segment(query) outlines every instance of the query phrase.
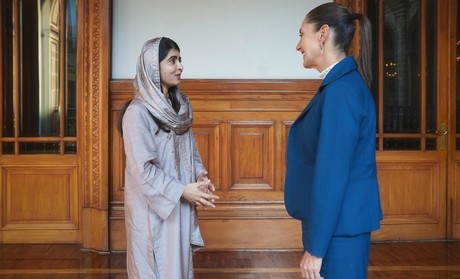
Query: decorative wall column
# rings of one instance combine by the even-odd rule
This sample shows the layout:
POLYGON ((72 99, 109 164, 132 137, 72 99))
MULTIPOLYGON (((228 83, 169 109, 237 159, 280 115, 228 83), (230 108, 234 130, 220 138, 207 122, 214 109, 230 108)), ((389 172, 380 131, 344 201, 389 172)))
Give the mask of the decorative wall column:
POLYGON ((110 30, 111 0, 82 0, 77 2, 79 7, 79 22, 78 29, 80 50, 78 60, 80 78, 78 83, 79 101, 79 134, 80 174, 80 183, 82 191, 82 240, 83 248, 98 251, 109 251, 108 222, 108 189, 109 155, 108 148, 109 144, 108 111, 108 94, 110 55, 110 30))

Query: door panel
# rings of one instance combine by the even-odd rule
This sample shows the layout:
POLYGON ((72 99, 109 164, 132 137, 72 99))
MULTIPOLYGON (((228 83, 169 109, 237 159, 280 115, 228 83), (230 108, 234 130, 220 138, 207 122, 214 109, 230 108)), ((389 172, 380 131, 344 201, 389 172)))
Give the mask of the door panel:
POLYGON ((220 157, 221 152, 219 147, 220 145, 220 134, 219 132, 221 124, 219 121, 196 121, 193 128, 194 136, 196 141, 197 147, 200 152, 200 157, 201 155, 203 165, 206 166, 208 172, 208 176, 215 185, 218 190, 222 187, 220 175, 218 170, 219 166, 218 162, 221 160, 220 157))
POLYGON ((443 16, 449 11, 448 1, 424 0, 367 0, 365 10, 372 24, 374 51, 373 55, 374 81, 372 88, 379 116, 377 127, 377 149, 378 173, 384 219, 382 223, 382 229, 373 234, 374 240, 424 240, 445 239, 447 235, 447 143, 446 130, 449 125, 448 116, 448 63, 446 63, 446 50, 448 34, 448 17, 443 16))
POLYGON ((1 226, 3 243, 76 243, 79 237, 79 197, 76 160, 72 158, 34 157, 24 158, 2 158, 0 166, 0 206, 2 210, 1 226), (23 164, 26 161, 32 162, 28 164, 23 164))
POLYGON ((445 164, 441 158, 436 158, 429 153, 425 154, 407 152, 403 155, 399 152, 392 154, 388 153, 378 155, 378 175, 384 218, 381 229, 373 234, 375 240, 432 240, 445 238, 446 218, 445 214, 446 210, 445 202, 446 188, 441 179, 445 164))

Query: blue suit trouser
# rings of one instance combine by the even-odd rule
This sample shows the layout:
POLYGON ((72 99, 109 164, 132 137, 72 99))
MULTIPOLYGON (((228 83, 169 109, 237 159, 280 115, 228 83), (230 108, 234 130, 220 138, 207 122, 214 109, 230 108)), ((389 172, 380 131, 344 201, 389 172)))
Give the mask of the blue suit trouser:
POLYGON ((329 245, 327 253, 323 260, 322 267, 320 273, 324 279, 361 279, 367 278, 368 263, 370 247, 370 233, 366 233, 357 236, 333 237, 329 245))

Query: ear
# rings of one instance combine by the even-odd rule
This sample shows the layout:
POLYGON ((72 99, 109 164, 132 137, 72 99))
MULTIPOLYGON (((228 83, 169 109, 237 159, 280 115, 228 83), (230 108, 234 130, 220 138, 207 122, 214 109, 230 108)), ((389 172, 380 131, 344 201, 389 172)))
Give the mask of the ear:
POLYGON ((320 41, 320 43, 324 43, 327 39, 330 33, 330 29, 329 25, 325 24, 321 26, 317 33, 318 33, 318 37, 320 41))

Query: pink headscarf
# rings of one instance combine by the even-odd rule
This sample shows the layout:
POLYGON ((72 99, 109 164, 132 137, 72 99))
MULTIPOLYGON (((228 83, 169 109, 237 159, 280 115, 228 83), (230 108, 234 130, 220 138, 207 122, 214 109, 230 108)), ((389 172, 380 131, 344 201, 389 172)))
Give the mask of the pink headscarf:
POLYGON ((179 86, 174 93, 181 105, 178 113, 174 110, 170 102, 161 91, 159 62, 159 45, 162 37, 158 37, 145 42, 138 60, 136 74, 134 81, 134 97, 142 102, 152 114, 164 124, 168 129, 173 130, 176 134, 181 135, 188 131, 193 122, 192 109, 188 98, 179 91, 179 86))

